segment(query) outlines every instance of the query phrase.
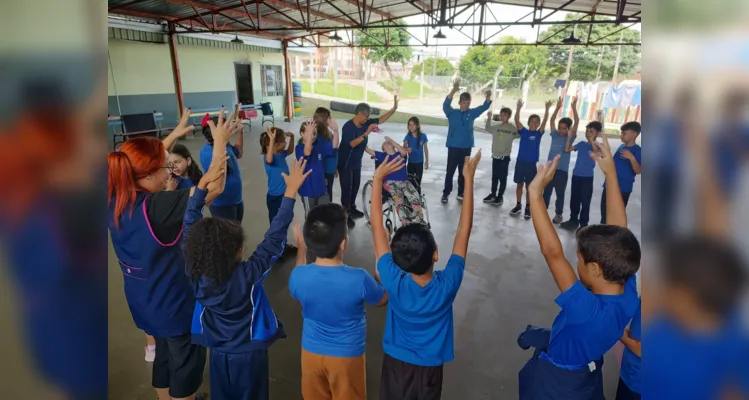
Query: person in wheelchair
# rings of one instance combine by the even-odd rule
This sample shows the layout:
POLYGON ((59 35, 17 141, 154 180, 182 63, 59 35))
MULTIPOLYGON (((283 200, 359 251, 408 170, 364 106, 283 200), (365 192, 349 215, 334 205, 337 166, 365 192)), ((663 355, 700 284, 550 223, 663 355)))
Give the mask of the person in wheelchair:
MULTIPOLYGON (((418 190, 409 178, 407 171, 407 165, 404 163, 403 167, 390 174, 385 178, 383 187, 390 197, 395 205, 395 211, 402 224, 417 223, 426 224, 421 203, 421 197, 418 190)), ((407 150, 389 137, 385 137, 385 142, 382 146, 382 152, 376 151, 369 148, 364 150, 375 159, 376 165, 389 161, 397 157, 407 157, 407 150)))

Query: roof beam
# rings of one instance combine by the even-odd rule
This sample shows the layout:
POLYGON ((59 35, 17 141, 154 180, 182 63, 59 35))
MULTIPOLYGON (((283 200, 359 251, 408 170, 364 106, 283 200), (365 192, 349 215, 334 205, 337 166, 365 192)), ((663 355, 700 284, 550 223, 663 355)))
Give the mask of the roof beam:
MULTIPOLYGON (((348 21, 340 18, 334 17, 325 13, 313 10, 309 10, 309 14, 328 20, 336 22, 343 24, 348 24, 348 21)), ((271 4, 276 6, 295 10, 299 8, 295 5, 281 0, 262 0, 266 5, 271 4)))
POLYGON ((393 15, 386 12, 382 11, 375 7, 372 7, 367 4, 366 0, 362 0, 363 4, 356 0, 342 0, 348 3, 354 5, 360 8, 364 7, 365 13, 368 8, 370 13, 373 13, 379 15, 384 18, 391 19, 396 19, 397 17, 393 15))
MULTIPOLYGON (((196 16, 187 17, 183 19, 192 19, 196 17, 203 19, 202 15, 214 15, 222 13, 232 17, 242 19, 249 17, 246 13, 232 10, 242 6, 241 3, 231 8, 222 8, 214 6, 213 5, 189 0, 162 0, 168 3, 191 6, 191 7, 209 11, 206 13, 196 13, 196 16)), ((294 22, 276 19, 264 16, 263 20, 269 23, 285 27, 292 27, 300 29, 304 29, 304 26, 294 21, 294 22)), ((175 20, 180 22, 181 19, 175 20)))

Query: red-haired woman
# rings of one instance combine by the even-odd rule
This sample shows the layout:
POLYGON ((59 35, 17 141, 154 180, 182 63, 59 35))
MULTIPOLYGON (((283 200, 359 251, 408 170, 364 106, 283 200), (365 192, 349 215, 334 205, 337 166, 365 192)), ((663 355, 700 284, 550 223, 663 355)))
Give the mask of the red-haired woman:
MULTIPOLYGON (((170 173, 167 150, 182 136, 193 128, 186 125, 189 112, 185 110, 179 126, 162 142, 154 138, 137 138, 126 141, 119 150, 108 154, 108 199, 109 207, 108 224, 112 241, 124 278, 125 295, 136 326, 156 339, 156 354, 153 366, 152 383, 160 399, 193 399, 201 384, 206 357, 206 349, 191 343, 191 325, 195 303, 191 285, 185 273, 185 259, 179 244, 187 202, 194 188, 174 191, 162 191, 170 173)), ((226 154, 225 145, 238 126, 229 126, 233 116, 224 121, 222 111, 217 125, 212 126, 214 140, 222 145, 215 147, 212 164, 198 185, 204 187, 207 183, 208 199, 214 199, 223 191, 225 182, 226 154)))

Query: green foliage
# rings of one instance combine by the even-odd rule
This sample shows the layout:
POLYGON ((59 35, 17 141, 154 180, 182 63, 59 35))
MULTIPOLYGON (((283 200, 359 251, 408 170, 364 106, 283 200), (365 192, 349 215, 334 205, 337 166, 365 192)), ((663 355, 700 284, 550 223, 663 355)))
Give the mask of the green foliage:
POLYGON ((411 80, 415 79, 415 77, 420 76, 423 64, 427 66, 424 72, 425 75, 432 75, 434 70, 437 76, 452 76, 456 70, 453 66, 448 60, 440 58, 426 58, 424 62, 415 66, 412 70, 411 75, 411 80))
MULTIPOLYGON (((385 61, 393 63, 402 63, 406 62, 412 58, 412 49, 408 47, 410 38, 407 32, 400 29, 391 28, 391 29, 380 28, 378 29, 368 29, 363 33, 359 33, 356 38, 356 46, 368 49, 367 58, 374 62, 385 61), (405 45, 405 47, 372 47, 375 46, 382 46, 382 44, 405 45)), ((404 20, 398 20, 398 24, 405 24, 404 20)))
MULTIPOLYGON (((528 75, 535 70, 539 76, 545 74, 548 57, 548 49, 541 46, 481 46, 470 48, 461 61, 459 68, 461 77, 467 81, 480 85, 492 80, 499 65, 505 66, 500 77, 521 77, 525 71, 528 75)), ((525 43, 524 39, 509 36, 501 38, 500 43, 525 43)), ((508 84, 510 80, 500 78, 499 83, 500 87, 508 84)))
MULTIPOLYGON (((398 85, 400 89, 400 98, 407 99, 418 99, 420 92, 420 82, 416 81, 403 80, 399 78, 396 79, 398 85)), ((392 93, 393 89, 392 82, 388 80, 383 80, 378 82, 378 84, 392 93)), ((435 92, 425 85, 424 88, 424 97, 434 94, 435 92)))
MULTIPOLYGON (((361 101, 364 99, 364 94, 363 87, 339 82, 336 91, 332 82, 322 81, 315 81, 315 94, 354 100, 361 101)), ((368 90, 368 101, 376 102, 380 102, 383 100, 374 92, 368 90)), ((311 85, 309 81, 302 81, 302 89, 303 93, 311 93, 311 85)))

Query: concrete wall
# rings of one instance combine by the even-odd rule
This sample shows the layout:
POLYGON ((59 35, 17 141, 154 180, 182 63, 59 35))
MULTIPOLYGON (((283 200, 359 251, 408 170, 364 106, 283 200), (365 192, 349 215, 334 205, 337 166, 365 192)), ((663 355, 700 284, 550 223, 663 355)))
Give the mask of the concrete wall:
MULTIPOLYGON (((114 115, 127 114, 151 112, 157 110, 164 113, 164 125, 171 125, 178 120, 178 108, 168 44, 157 44, 109 39, 109 114, 114 115)), ((177 45, 177 51, 185 106, 195 109, 219 107, 223 105, 229 109, 237 100, 234 63, 251 64, 254 98, 255 103, 272 102, 276 118, 281 118, 285 113, 285 105, 284 96, 263 97, 260 65, 281 65, 283 83, 286 87, 283 53, 262 53, 189 45, 177 45)))

